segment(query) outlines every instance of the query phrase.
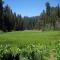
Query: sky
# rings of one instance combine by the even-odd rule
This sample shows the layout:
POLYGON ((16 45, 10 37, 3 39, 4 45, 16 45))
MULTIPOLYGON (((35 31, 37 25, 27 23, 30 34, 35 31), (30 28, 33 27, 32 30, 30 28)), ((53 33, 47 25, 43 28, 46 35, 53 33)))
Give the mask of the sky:
POLYGON ((53 6, 57 6, 58 3, 60 6, 60 0, 3 0, 4 2, 4 6, 8 4, 10 8, 11 8, 14 13, 15 11, 17 15, 20 14, 23 16, 30 16, 28 17, 35 16, 40 15, 40 14, 43 10, 44 8, 45 10, 45 5, 46 1, 49 1, 50 5, 53 6))

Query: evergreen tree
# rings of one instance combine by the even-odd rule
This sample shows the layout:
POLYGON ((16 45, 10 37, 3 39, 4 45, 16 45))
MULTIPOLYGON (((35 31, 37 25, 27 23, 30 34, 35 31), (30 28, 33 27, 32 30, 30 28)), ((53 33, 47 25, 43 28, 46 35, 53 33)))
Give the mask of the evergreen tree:
POLYGON ((57 15, 59 19, 60 17, 60 7, 58 3, 57 10, 57 15))
POLYGON ((12 11, 8 5, 4 8, 4 27, 3 31, 11 31, 13 28, 13 24, 12 15, 12 11))
POLYGON ((3 20, 2 15, 3 17, 3 4, 2 0, 0 0, 0 28, 2 31, 3 20))
POLYGON ((50 16, 50 5, 48 1, 46 4, 46 15, 49 16, 50 16))

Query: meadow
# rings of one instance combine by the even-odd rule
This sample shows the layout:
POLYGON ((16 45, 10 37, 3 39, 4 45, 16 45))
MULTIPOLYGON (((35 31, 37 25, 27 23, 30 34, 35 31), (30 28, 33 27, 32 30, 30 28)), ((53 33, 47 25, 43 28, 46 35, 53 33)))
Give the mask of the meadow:
POLYGON ((20 54, 24 57, 19 60, 50 60, 48 59, 55 60, 60 60, 60 31, 17 31, 19 32, 15 31, 17 32, 8 32, 6 33, 0 32, 0 54, 1 56, 3 52, 6 53, 6 48, 8 52, 9 50, 9 52, 12 51, 14 55, 15 54, 19 52, 20 53, 22 53, 20 54))

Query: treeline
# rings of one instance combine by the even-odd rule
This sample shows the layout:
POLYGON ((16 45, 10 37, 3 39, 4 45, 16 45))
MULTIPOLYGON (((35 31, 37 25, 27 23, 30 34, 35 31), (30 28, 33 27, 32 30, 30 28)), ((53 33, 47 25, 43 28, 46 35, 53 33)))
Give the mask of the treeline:
POLYGON ((45 6, 46 4, 46 9, 44 10, 43 11, 40 15, 40 16, 29 17, 25 16, 23 17, 20 15, 16 15, 16 13, 13 13, 9 6, 7 4, 4 8, 3 6, 3 2, 4 1, 0 0, 0 30, 1 30, 5 32, 15 31, 14 30, 16 31, 21 30, 34 30, 32 29, 41 30, 52 30, 50 29, 55 30, 59 30, 60 28, 59 24, 60 20, 60 8, 59 4, 55 7, 50 6, 49 2, 46 3, 45 6))

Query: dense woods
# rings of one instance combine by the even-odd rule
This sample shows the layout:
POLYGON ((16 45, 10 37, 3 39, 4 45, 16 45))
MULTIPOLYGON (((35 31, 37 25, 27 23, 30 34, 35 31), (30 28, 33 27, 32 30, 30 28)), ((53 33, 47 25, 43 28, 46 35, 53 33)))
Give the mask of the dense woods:
POLYGON ((24 30, 33 30, 33 29, 45 31, 43 30, 60 30, 60 8, 59 3, 56 7, 50 6, 50 3, 48 2, 46 2, 45 7, 46 5, 46 9, 42 11, 43 12, 39 15, 41 16, 36 16, 30 17, 26 16, 22 17, 21 15, 16 15, 16 13, 13 13, 10 7, 7 5, 4 7, 3 6, 3 2, 4 1, 0 0, 0 30, 4 31, 5 32, 9 32, 15 30, 13 31, 24 30))

